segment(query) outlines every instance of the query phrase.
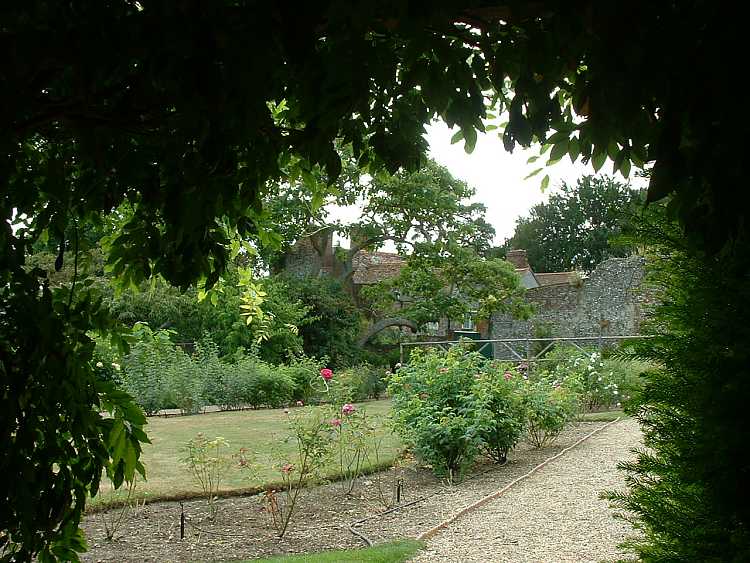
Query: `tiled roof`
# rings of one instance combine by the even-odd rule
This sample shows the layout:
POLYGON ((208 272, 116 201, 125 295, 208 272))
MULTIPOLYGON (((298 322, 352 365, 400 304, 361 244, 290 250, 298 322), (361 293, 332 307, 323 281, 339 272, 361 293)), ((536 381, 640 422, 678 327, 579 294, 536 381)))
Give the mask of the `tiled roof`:
POLYGON ((534 274, 540 286, 557 285, 555 284, 571 283, 576 280, 578 276, 576 272, 562 272, 540 273, 535 272, 534 274))
POLYGON ((361 251, 354 256, 352 263, 354 271, 352 280, 354 284, 367 285, 395 277, 399 274, 402 268, 405 264, 405 260, 397 254, 385 252, 377 252, 361 251))

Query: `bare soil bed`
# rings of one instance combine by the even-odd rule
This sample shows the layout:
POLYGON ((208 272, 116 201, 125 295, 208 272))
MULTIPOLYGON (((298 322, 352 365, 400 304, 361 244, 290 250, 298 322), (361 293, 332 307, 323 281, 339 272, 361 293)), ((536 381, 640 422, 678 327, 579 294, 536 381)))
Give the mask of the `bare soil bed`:
POLYGON ((429 469, 412 462, 405 463, 399 468, 361 478, 351 495, 345 495, 340 483, 331 483, 304 490, 298 502, 299 507, 285 536, 278 538, 265 511, 262 495, 220 499, 217 517, 209 520, 206 500, 187 501, 183 503, 186 520, 184 539, 180 539, 180 502, 158 502, 127 511, 114 541, 106 541, 104 518, 113 518, 113 512, 89 514, 82 523, 91 549, 81 558, 85 561, 118 562, 227 561, 283 554, 295 554, 364 546, 363 540, 351 533, 348 526, 365 519, 354 528, 376 543, 397 538, 414 537, 444 520, 462 508, 501 488, 566 447, 605 424, 601 422, 581 422, 563 432, 553 445, 535 450, 522 442, 503 467, 482 462, 461 482, 451 486, 433 476, 429 469), (382 496, 391 497, 398 479, 402 482, 401 507, 386 514, 382 496))

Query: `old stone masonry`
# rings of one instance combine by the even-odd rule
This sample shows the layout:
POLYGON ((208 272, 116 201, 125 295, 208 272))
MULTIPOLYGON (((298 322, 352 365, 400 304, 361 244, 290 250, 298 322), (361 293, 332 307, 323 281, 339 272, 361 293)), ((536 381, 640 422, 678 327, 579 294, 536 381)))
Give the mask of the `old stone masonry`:
POLYGON ((603 261, 586 279, 571 272, 566 275, 530 273, 534 277, 525 297, 534 307, 535 313, 530 320, 518 320, 504 314, 495 315, 492 320, 492 338, 582 337, 615 336, 638 334, 640 324, 651 301, 649 293, 643 289, 644 269, 644 257, 633 256, 626 258, 614 258, 603 261))

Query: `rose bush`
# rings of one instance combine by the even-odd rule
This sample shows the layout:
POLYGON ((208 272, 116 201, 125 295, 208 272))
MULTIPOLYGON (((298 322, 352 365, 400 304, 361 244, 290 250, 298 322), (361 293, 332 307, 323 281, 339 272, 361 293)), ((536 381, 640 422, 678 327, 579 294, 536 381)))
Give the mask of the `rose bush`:
POLYGON ((453 478, 470 466, 480 451, 496 462, 502 463, 524 434, 532 445, 540 447, 550 444, 568 424, 574 421, 578 411, 579 393, 584 390, 576 371, 563 378, 563 368, 556 365, 554 373, 542 371, 528 375, 528 365, 514 366, 488 360, 457 345, 446 352, 433 350, 413 350, 409 364, 401 367, 390 376, 389 391, 392 397, 394 426, 403 439, 421 459, 431 465, 436 473, 453 478))
POLYGON ((546 362, 543 369, 538 372, 538 377, 542 377, 552 384, 562 385, 578 395, 581 411, 592 411, 620 407, 623 402, 638 394, 642 385, 639 374, 651 367, 648 363, 629 360, 603 357, 602 353, 592 348, 582 349, 571 347, 558 347, 545 357, 546 362))
POLYGON ((481 415, 485 421, 481 426, 480 435, 482 442, 482 448, 488 457, 501 464, 506 461, 508 452, 516 446, 523 432, 526 420, 526 415, 519 391, 522 380, 521 376, 507 368, 491 361, 483 370, 476 379, 473 390, 478 408, 482 410, 481 415))
POLYGON ((579 397, 574 391, 559 384, 551 383, 543 377, 534 377, 526 379, 521 379, 520 396, 525 418, 525 428, 527 439, 534 447, 541 447, 551 444, 557 437, 577 416, 579 397))
POLYGON ((419 457, 432 466, 437 475, 446 475, 450 480, 459 475, 472 464, 483 443, 482 436, 490 423, 485 409, 481 408, 474 393, 475 376, 482 368, 485 360, 478 354, 465 352, 461 347, 455 347, 446 353, 433 351, 413 350, 410 363, 390 376, 389 391, 393 399, 393 417, 396 430, 419 457))

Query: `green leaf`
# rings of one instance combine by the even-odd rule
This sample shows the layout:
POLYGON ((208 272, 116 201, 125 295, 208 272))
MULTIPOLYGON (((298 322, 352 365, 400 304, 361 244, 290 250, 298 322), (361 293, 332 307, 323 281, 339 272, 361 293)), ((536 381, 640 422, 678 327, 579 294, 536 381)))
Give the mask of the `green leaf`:
POLYGON ((545 144, 554 145, 563 141, 568 141, 570 134, 568 131, 558 131, 546 139, 545 144))
POLYGON ((477 133, 475 129, 469 126, 464 133, 465 144, 464 145, 464 149, 467 154, 471 154, 474 150, 476 144, 477 138, 477 133))
POLYGON ((463 137, 464 136, 463 131, 459 129, 451 138, 451 144, 455 144, 460 141, 463 137))
POLYGON ((577 137, 572 137, 570 141, 568 149, 568 153, 571 161, 573 164, 577 160, 580 153, 580 146, 579 141, 577 137))
POLYGON ((304 169, 300 169, 300 173, 302 177, 303 181, 308 188, 315 190, 317 186, 317 180, 313 174, 309 171, 304 169))
POLYGON ((542 167, 536 169, 527 175, 524 179, 525 180, 527 180, 540 173, 544 168, 542 167))
POLYGON ((541 157, 537 155, 534 156, 532 156, 527 160, 527 164, 530 164, 535 162, 541 157))
POLYGON ((620 149, 617 142, 613 140, 611 140, 608 145, 607 149, 607 153, 610 158, 612 159, 616 158, 617 155, 620 151, 620 149))
POLYGON ((671 166, 662 160, 657 160, 652 170, 646 199, 647 203, 658 201, 671 193, 674 189, 671 166))
POLYGON ((323 194, 319 191, 315 191, 312 196, 311 203, 311 207, 314 211, 319 209, 323 206, 324 198, 323 194))
POLYGON ((549 175, 544 175, 546 176, 542 179, 541 186, 541 190, 543 193, 547 189, 549 185, 550 179, 549 175))
POLYGON ((600 150, 598 146, 594 153, 592 159, 592 165, 596 173, 601 169, 605 162, 607 157, 606 151, 600 150))
POLYGON ((631 170, 631 163, 629 159, 625 159, 627 160, 624 160, 620 168, 620 170, 622 174, 625 178, 628 178, 630 174, 631 170))
POLYGON ((550 152, 550 160, 559 161, 562 157, 568 153, 569 143, 569 139, 563 139, 557 143, 553 146, 550 152))

